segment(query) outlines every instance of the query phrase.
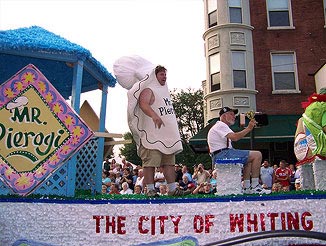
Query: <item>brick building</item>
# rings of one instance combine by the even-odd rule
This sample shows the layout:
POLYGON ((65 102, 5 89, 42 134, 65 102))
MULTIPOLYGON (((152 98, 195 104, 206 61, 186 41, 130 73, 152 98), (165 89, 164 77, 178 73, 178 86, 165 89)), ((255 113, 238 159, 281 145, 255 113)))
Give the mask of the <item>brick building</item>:
MULTIPOLYGON (((220 108, 224 106, 228 106, 239 109, 242 113, 252 110, 263 113, 268 118, 268 124, 255 129, 253 134, 238 142, 235 146, 241 148, 254 148, 262 151, 263 157, 275 162, 283 158, 291 162, 296 162, 293 152, 293 143, 297 120, 301 117, 302 111, 301 102, 305 101, 312 93, 316 91, 315 74, 326 62, 326 20, 325 16, 326 0, 204 0, 205 14, 205 27, 203 38, 205 42, 206 71, 206 79, 203 83, 204 97, 204 118, 208 125, 189 141, 191 145, 196 151, 207 151, 206 136, 208 130, 217 119, 220 108)), ((239 126, 237 123, 234 130, 238 130, 239 126)))

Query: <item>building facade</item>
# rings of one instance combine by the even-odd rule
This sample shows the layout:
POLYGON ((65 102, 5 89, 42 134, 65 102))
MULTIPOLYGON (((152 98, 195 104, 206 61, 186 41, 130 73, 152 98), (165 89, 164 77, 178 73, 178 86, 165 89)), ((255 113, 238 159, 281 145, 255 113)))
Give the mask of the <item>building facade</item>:
MULTIPOLYGON (((251 146, 260 149, 263 153, 264 157, 274 161, 281 159, 286 159, 292 162, 296 160, 293 154, 293 144, 296 122, 303 112, 301 105, 316 89, 314 74, 326 63, 326 20, 325 16, 326 0, 208 0, 204 0, 205 14, 205 29, 203 37, 205 43, 206 71, 206 80, 202 84, 204 92, 204 112, 205 122, 209 122, 218 117, 219 110, 224 106, 234 107, 243 113, 251 110, 268 115, 268 125, 255 130, 254 136, 251 136, 251 146)), ((238 146, 248 147, 248 142, 244 141, 238 146)))

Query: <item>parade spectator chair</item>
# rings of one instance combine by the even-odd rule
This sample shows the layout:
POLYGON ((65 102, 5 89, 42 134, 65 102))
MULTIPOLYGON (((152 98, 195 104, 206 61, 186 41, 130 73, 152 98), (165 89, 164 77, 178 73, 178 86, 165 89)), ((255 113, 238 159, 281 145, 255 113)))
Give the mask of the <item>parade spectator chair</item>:
POLYGON ((240 159, 236 158, 231 158, 233 159, 216 159, 213 167, 217 172, 217 178, 216 191, 215 195, 233 195, 242 194, 242 173, 243 163, 240 162, 240 159))

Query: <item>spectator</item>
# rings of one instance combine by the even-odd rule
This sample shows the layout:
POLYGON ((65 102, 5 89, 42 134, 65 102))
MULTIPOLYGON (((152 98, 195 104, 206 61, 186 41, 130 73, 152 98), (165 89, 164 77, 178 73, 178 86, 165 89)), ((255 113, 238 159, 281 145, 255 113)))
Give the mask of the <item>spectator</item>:
POLYGON ((270 165, 269 161, 265 159, 260 170, 260 177, 262 186, 265 185, 266 189, 272 190, 270 189, 272 189, 274 174, 274 170, 270 165))
POLYGON ((182 178, 182 181, 179 186, 181 190, 187 191, 188 189, 189 191, 194 189, 195 185, 194 182, 188 180, 188 175, 184 174, 182 178))
POLYGON ((209 182, 205 182, 200 184, 193 190, 192 194, 213 194, 213 190, 211 184, 209 182))
POLYGON ((110 168, 111 162, 110 164, 109 158, 105 158, 104 162, 103 163, 103 170, 107 172, 111 171, 110 170, 110 168))
POLYGON ((134 194, 137 194, 142 195, 143 194, 142 191, 142 186, 139 185, 135 185, 134 188, 134 194))
POLYGON ((119 187, 118 185, 114 183, 114 185, 112 182, 109 194, 120 194, 119 187))
POLYGON ((300 179, 296 179, 295 182, 295 190, 297 191, 301 190, 301 183, 300 179))
MULTIPOLYGON (((122 169, 129 168, 130 170, 130 165, 128 165, 128 163, 125 158, 124 156, 121 160, 122 164, 122 169)), ((130 171, 132 171, 131 169, 130 171)))
POLYGON ((117 164, 115 159, 113 157, 112 161, 111 159, 110 170, 114 170, 116 166, 116 164, 117 164))
POLYGON ((182 171, 183 175, 187 175, 188 177, 188 181, 193 182, 192 176, 189 172, 188 167, 185 165, 182 166, 182 171))
POLYGON ((107 189, 108 187, 107 186, 102 184, 102 194, 108 194, 107 189))
POLYGON ((158 194, 161 196, 168 195, 168 189, 166 184, 162 184, 159 186, 159 190, 158 194))
POLYGON ((159 191, 159 188, 161 184, 166 184, 166 180, 163 173, 163 166, 159 166, 161 167, 156 168, 156 171, 154 175, 154 186, 157 192, 159 191))
POLYGON ((296 169, 295 176, 294 174, 295 179, 300 179, 301 177, 301 171, 302 167, 300 166, 299 165, 296 169))
POLYGON ((138 171, 138 175, 135 185, 137 185, 141 186, 142 190, 144 186, 143 185, 144 176, 143 175, 143 169, 139 169, 138 171))
POLYGON ((182 168, 181 164, 175 164, 175 165, 176 180, 175 181, 179 184, 182 180, 183 172, 182 174, 181 166, 182 168))
POLYGON ((132 174, 133 172, 133 185, 135 186, 138 176, 139 169, 135 169, 137 168, 133 169, 132 174))
POLYGON ((125 168, 124 170, 123 168, 123 175, 120 181, 121 186, 123 184, 121 183, 127 182, 128 184, 130 189, 133 190, 134 187, 133 182, 133 178, 129 168, 125 168))
POLYGON ((108 173, 107 172, 103 170, 102 173, 102 192, 103 194, 103 189, 104 189, 103 185, 106 186, 107 190, 106 192, 107 194, 110 190, 111 183, 111 179, 108 177, 108 173))
POLYGON ((273 167, 275 173, 275 170, 279 167, 278 164, 274 164, 273 167))
POLYGON ((197 170, 196 168, 192 177, 195 181, 196 179, 197 185, 203 184, 201 183, 209 182, 210 180, 210 173, 206 170, 204 168, 203 164, 200 163, 197 168, 197 170))
POLYGON ((109 172, 115 177, 114 179, 114 183, 118 184, 119 188, 120 191, 122 189, 121 184, 122 182, 121 181, 122 177, 120 173, 121 172, 114 173, 113 171, 109 172))
POLYGON ((115 163, 114 165, 113 172, 116 173, 120 173, 122 177, 123 173, 122 165, 118 163, 115 163))
POLYGON ((275 183, 280 183, 280 184, 282 187, 282 191, 289 191, 290 184, 291 172, 286 166, 287 164, 285 160, 281 160, 279 166, 280 167, 276 169, 274 173, 274 177, 275 183))
POLYGON ((282 191, 282 185, 281 184, 277 182, 278 183, 274 183, 272 186, 272 191, 273 193, 282 191))
POLYGON ((212 177, 210 179, 210 183, 212 187, 214 194, 216 191, 216 186, 218 181, 217 180, 218 176, 217 178, 217 171, 215 170, 213 171, 212 172, 212 177))
POLYGON ((122 191, 121 189, 120 194, 124 195, 127 194, 133 194, 133 189, 132 191, 129 187, 129 184, 127 182, 123 182, 122 185, 122 191))

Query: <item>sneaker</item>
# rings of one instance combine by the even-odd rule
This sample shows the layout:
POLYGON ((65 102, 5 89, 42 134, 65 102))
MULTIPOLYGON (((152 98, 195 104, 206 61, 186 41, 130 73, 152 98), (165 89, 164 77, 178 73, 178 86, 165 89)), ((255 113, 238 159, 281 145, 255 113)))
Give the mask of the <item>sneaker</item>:
POLYGON ((271 192, 271 190, 266 189, 262 188, 262 187, 259 183, 256 187, 252 188, 251 187, 251 191, 252 193, 250 194, 270 194, 271 192))
POLYGON ((188 195, 192 193, 191 190, 187 190, 185 191, 177 188, 173 191, 169 191, 168 194, 170 196, 183 196, 188 195))
POLYGON ((252 194, 252 190, 250 186, 249 188, 243 188, 242 191, 243 194, 252 194))
POLYGON ((149 190, 146 194, 147 197, 159 197, 159 196, 155 190, 149 190))

